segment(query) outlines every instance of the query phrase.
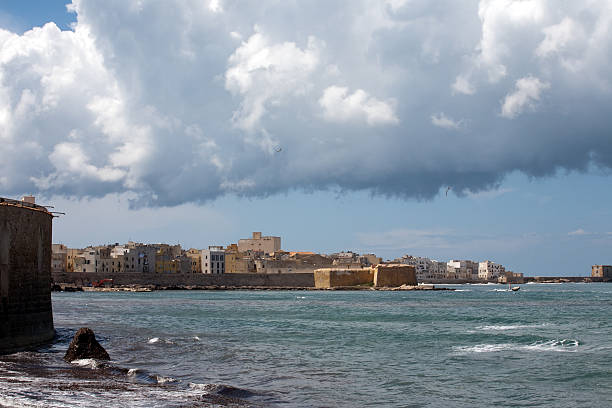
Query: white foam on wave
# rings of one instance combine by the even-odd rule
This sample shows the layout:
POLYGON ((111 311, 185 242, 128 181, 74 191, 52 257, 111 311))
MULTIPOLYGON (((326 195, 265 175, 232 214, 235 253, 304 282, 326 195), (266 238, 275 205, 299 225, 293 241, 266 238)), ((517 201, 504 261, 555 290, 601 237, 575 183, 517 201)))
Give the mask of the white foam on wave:
POLYGON ((575 352, 580 345, 579 341, 574 339, 564 339, 560 340, 552 340, 534 343, 530 345, 522 347, 527 350, 540 351, 546 351, 569 352, 575 352))
POLYGON ((465 346, 455 347, 454 350, 460 354, 481 353, 488 353, 506 351, 541 351, 564 352, 575 352, 580 345, 579 341, 574 339, 562 339, 560 340, 539 341, 528 345, 523 345, 512 343, 486 344, 480 344, 472 346, 465 346))
POLYGON ((455 289, 454 292, 470 292, 473 290, 465 289, 455 289))
POLYGON ((296 296, 296 299, 306 299, 306 297, 304 296, 296 296))
POLYGON ((214 386, 213 384, 209 384, 203 383, 205 384, 197 383, 189 383, 188 386, 191 390, 204 392, 209 394, 211 390, 214 386))
POLYGON ((519 324, 515 325, 496 325, 482 326, 476 327, 477 330, 492 331, 502 331, 522 329, 531 328, 544 327, 550 325, 546 323, 541 324, 533 324, 523 325, 519 324))
POLYGON ((157 337, 155 337, 148 340, 148 342, 149 344, 153 344, 159 342, 160 339, 157 337))
POLYGON ((192 338, 196 341, 201 341, 200 337, 196 336, 195 336, 192 338))
POLYGON ((94 369, 99 367, 100 363, 94 359, 89 358, 91 359, 79 359, 71 361, 72 364, 77 365, 83 367, 88 367, 94 369))
POLYGON ((177 382, 177 380, 171 377, 166 377, 158 375, 155 378, 158 384, 171 383, 177 382))
POLYGON ((127 376, 133 376, 137 374, 138 370, 139 369, 133 368, 131 369, 129 369, 127 373, 127 376))

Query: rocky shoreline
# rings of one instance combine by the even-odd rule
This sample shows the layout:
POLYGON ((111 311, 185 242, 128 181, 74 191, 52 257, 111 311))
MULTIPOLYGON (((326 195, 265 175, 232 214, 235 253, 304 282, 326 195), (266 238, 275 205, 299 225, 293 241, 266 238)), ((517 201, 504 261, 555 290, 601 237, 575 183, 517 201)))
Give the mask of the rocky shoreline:
POLYGON ((150 285, 128 285, 105 287, 78 286, 73 284, 54 284, 51 291, 58 292, 146 292, 172 290, 196 290, 249 291, 361 291, 365 290, 370 291, 454 291, 454 288, 436 287, 433 285, 424 285, 414 286, 404 285, 397 287, 346 286, 328 288, 275 286, 240 286, 218 285, 174 285, 170 286, 150 285))

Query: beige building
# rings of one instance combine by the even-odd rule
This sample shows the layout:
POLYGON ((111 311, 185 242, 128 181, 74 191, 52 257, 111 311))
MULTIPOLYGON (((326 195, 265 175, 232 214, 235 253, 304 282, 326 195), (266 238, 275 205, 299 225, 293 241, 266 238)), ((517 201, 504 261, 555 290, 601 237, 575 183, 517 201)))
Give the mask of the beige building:
POLYGON ((52 262, 51 269, 53 273, 62 272, 68 272, 68 249, 65 245, 61 244, 52 244, 52 262))
POLYGON ((190 258, 191 266, 191 272, 194 273, 202 273, 201 250, 199 250, 191 248, 184 254, 189 258, 190 258))
POLYGON ((238 248, 239 252, 245 252, 249 251, 254 252, 271 253, 279 251, 281 248, 281 238, 272 236, 263 236, 262 238, 261 232, 253 232, 252 238, 248 239, 240 239, 238 242, 238 248))
POLYGON ((592 268, 592 272, 591 276, 593 277, 602 278, 612 278, 612 266, 610 265, 593 265, 592 268))

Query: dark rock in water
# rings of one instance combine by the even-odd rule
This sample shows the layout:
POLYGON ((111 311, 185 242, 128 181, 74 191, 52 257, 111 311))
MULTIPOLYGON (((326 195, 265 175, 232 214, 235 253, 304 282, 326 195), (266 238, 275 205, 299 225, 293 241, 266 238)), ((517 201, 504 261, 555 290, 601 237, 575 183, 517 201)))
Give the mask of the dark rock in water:
POLYGON ((88 328, 80 328, 74 336, 64 357, 64 360, 68 362, 79 359, 85 359, 90 358, 102 360, 110 360, 110 356, 102 346, 98 342, 93 331, 88 328))

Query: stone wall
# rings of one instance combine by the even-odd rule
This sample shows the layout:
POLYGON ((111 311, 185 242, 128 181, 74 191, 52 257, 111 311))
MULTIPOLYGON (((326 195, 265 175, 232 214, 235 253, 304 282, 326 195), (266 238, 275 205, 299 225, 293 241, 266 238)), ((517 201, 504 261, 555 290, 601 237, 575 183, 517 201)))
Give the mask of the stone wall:
POLYGON ((373 270, 369 268, 357 269, 347 269, 324 268, 315 270, 314 275, 315 288, 326 288, 348 286, 353 286, 372 283, 373 281, 373 270))
POLYGON ((0 198, 0 353, 12 352, 50 340, 54 337, 54 332, 50 289, 51 273, 51 263, 52 215, 40 206, 23 206, 18 202, 0 198))
POLYGON ((280 287, 314 287, 313 273, 262 274, 240 274, 236 273, 215 275, 203 274, 168 274, 146 273, 117 273, 113 274, 73 272, 74 273, 53 273, 53 283, 62 284, 73 284, 79 286, 88 286, 97 281, 104 279, 113 279, 113 285, 146 285, 167 286, 229 286, 240 287, 257 286, 280 287))
POLYGON ((417 281, 415 267, 411 265, 379 265, 374 268, 374 274, 373 281, 375 287, 397 287, 403 285, 417 285, 417 281))

